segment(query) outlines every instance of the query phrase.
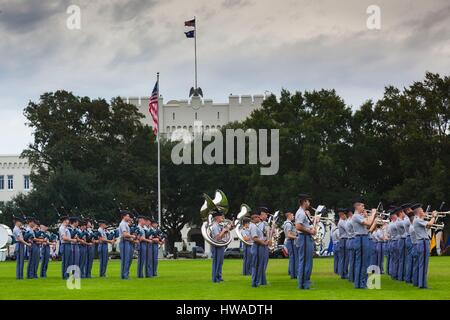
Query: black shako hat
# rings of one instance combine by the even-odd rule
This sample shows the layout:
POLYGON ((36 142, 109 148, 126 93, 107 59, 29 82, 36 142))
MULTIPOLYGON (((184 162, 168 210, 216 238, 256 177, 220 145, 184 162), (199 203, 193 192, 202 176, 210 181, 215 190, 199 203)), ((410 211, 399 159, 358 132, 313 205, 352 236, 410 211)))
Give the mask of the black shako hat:
POLYGON ((409 203, 404 203, 406 204, 402 204, 401 207, 402 210, 409 208, 411 208, 411 205, 413 204, 409 203))
POLYGON ((401 211, 403 210, 401 206, 400 207, 396 207, 390 210, 389 214, 392 215, 396 214, 401 211))
POLYGON ((80 220, 78 217, 74 216, 72 217, 70 217, 69 220, 70 224, 77 222, 81 221, 80 220))
POLYGON ((223 213, 217 209, 213 209, 212 211, 211 209, 211 213, 212 217, 223 216, 223 213))
POLYGON ((300 193, 298 196, 299 201, 308 200, 312 200, 311 196, 309 194, 305 193, 300 193))

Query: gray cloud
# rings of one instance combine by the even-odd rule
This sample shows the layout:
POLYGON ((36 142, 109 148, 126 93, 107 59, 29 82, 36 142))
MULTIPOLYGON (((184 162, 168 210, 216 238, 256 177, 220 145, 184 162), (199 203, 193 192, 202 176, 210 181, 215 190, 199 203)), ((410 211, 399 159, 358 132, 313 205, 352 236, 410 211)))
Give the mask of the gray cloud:
POLYGON ((415 1, 407 0, 392 1, 378 0, 382 15, 382 30, 369 32, 366 27, 366 9, 373 0, 312 1, 306 0, 280 0, 275 3, 271 0, 224 0, 220 1, 200 0, 187 1, 177 0, 124 0, 32 1, 0 0, 0 120, 0 153, 20 152, 30 137, 30 131, 22 125, 25 121, 21 111, 30 99, 35 101, 43 92, 61 89, 70 90, 79 95, 101 97, 149 95, 157 71, 161 72, 161 91, 166 100, 186 98, 193 81, 193 40, 185 38, 183 21, 197 15, 198 29, 199 83, 208 98, 226 102, 228 94, 257 94, 269 90, 277 94, 282 87, 292 90, 335 88, 345 101, 356 108, 368 98, 378 99, 382 94, 385 85, 391 84, 402 87, 422 78, 426 70, 443 73, 450 69, 450 7, 446 0, 415 1), (71 4, 79 4, 82 16, 82 29, 71 31, 66 28, 67 8, 71 4))

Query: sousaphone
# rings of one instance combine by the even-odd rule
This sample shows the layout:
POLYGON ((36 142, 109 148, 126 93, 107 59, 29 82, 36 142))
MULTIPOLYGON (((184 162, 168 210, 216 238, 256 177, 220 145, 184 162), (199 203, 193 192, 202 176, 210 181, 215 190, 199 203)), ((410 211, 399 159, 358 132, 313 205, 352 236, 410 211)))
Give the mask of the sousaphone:
MULTIPOLYGON (((225 215, 228 211, 229 208, 227 196, 220 190, 216 190, 214 199, 211 199, 207 194, 203 194, 205 201, 200 209, 200 213, 203 219, 207 218, 203 223, 201 229, 202 235, 205 240, 210 244, 214 246, 220 247, 227 246, 231 243, 232 239, 230 232, 225 233, 224 237, 222 239, 218 240, 213 237, 211 232, 211 228, 213 225, 214 220, 210 211, 217 210, 225 215)), ((225 219, 221 223, 221 227, 231 229, 233 224, 231 220, 225 219)))
POLYGON ((248 205, 242 203, 241 208, 241 209, 237 216, 237 218, 235 222, 236 229, 236 233, 239 239, 245 244, 250 246, 252 243, 248 241, 244 240, 244 238, 241 232, 242 232, 243 228, 243 219, 246 217, 250 217, 250 213, 251 209, 248 205))

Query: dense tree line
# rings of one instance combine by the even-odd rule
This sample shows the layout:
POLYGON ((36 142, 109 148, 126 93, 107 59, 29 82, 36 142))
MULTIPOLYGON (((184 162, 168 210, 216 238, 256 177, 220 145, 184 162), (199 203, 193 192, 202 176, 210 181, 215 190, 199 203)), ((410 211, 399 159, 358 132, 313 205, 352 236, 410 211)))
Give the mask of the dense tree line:
MULTIPOLYGON (((212 195, 216 188, 223 189, 230 199, 231 213, 237 213, 241 202, 253 206, 264 203, 275 209, 287 209, 296 207, 296 195, 303 190, 311 193, 316 204, 320 202, 330 207, 349 206, 352 198, 362 195, 369 206, 376 206, 381 200, 386 208, 389 204, 416 201, 436 207, 450 195, 450 77, 427 73, 423 81, 414 83, 407 88, 386 87, 383 97, 377 101, 367 101, 354 112, 334 90, 307 91, 293 93, 283 90, 278 98, 274 95, 267 97, 262 106, 243 122, 229 124, 226 128, 280 129, 280 167, 277 175, 260 176, 260 165, 174 165, 170 157, 174 143, 167 141, 161 144, 163 224, 172 242, 180 237, 179 232, 187 222, 200 223, 199 213, 203 191, 212 195)), ((29 159, 35 170, 31 176, 34 188, 27 196, 20 195, 3 209, 2 220, 9 221, 12 214, 33 214, 44 220, 53 221, 57 218, 53 205, 61 211, 118 222, 117 207, 122 206, 140 213, 157 216, 157 155, 155 138, 150 127, 142 125, 138 109, 116 97, 109 103, 103 99, 80 97, 65 91, 43 94, 38 102, 30 102, 24 111, 28 124, 33 130, 34 140, 22 154, 29 159)))

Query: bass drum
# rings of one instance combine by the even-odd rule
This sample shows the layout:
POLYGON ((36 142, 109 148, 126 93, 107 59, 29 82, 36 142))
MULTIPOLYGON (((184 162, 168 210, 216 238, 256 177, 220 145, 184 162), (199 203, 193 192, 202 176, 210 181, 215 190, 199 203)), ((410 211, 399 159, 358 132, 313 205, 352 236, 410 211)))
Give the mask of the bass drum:
POLYGON ((1 224, 0 225, 0 248, 3 248, 8 245, 12 244, 13 234, 11 230, 8 226, 1 224))

